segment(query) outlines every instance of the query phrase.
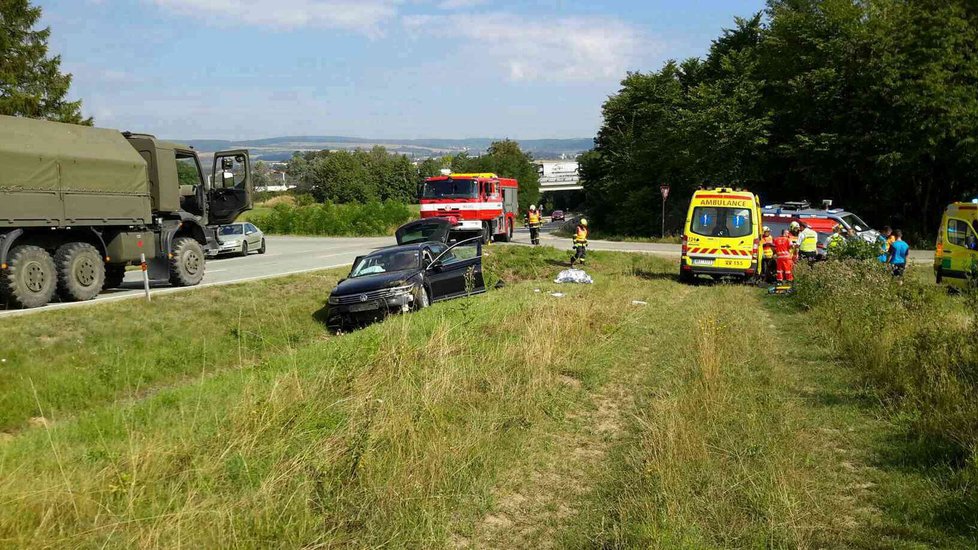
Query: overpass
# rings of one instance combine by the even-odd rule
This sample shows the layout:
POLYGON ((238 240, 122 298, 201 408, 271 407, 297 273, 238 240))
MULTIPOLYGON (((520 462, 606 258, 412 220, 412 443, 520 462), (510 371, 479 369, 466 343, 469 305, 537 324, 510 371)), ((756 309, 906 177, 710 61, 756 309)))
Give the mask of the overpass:
POLYGON ((536 162, 540 175, 540 192, 557 191, 565 191, 582 190, 578 169, 578 165, 577 161, 569 160, 541 160, 536 162))

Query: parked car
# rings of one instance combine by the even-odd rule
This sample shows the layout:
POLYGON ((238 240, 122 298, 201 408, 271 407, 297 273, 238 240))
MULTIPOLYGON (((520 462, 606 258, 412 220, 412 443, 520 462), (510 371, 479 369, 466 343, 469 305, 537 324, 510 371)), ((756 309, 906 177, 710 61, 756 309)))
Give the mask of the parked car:
POLYGON ((217 231, 219 246, 216 252, 212 252, 211 255, 234 254, 241 256, 246 256, 252 251, 256 251, 260 254, 266 253, 266 242, 263 232, 250 222, 242 222, 219 226, 217 231))
POLYGON ((444 218, 429 218, 405 224, 396 232, 398 245, 380 249, 356 259, 349 275, 338 283, 329 296, 325 323, 332 329, 354 328, 382 319, 391 313, 403 313, 424 308, 435 302, 481 293, 486 291, 482 270, 482 253, 480 236, 449 244, 447 239, 453 222, 444 218))
POLYGON ((554 221, 565 221, 565 215, 564 211, 560 210, 554 210, 551 215, 551 220, 554 221))

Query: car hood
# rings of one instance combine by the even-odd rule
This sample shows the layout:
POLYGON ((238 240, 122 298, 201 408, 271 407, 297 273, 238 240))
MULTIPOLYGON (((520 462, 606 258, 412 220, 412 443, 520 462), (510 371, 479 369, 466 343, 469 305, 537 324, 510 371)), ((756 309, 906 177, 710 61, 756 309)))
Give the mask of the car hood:
POLYGON ((346 295, 367 292, 387 288, 406 285, 420 272, 420 268, 415 269, 373 274, 344 280, 335 287, 331 293, 333 295, 346 295))

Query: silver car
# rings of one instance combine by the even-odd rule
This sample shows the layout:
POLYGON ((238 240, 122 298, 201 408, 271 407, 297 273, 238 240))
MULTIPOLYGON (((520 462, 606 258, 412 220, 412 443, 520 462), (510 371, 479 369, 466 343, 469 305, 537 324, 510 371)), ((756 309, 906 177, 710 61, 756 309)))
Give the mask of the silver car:
POLYGON ((217 227, 219 247, 212 255, 229 254, 235 254, 241 256, 246 256, 254 250, 263 255, 266 251, 266 245, 264 233, 250 222, 240 222, 217 227))

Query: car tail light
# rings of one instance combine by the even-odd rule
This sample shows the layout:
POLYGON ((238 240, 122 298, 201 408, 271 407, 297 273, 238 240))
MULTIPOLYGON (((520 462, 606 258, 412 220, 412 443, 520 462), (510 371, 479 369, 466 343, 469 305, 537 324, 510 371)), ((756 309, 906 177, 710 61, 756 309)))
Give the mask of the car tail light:
POLYGON ((752 251, 752 257, 755 261, 758 257, 758 253, 759 249, 760 241, 759 239, 755 238, 753 242, 752 251))
POLYGON ((683 235, 682 240, 682 249, 681 254, 686 257, 688 250, 688 237, 687 235, 683 235))
POLYGON ((939 239, 936 245, 936 257, 940 258, 941 257, 943 256, 943 244, 939 239))

